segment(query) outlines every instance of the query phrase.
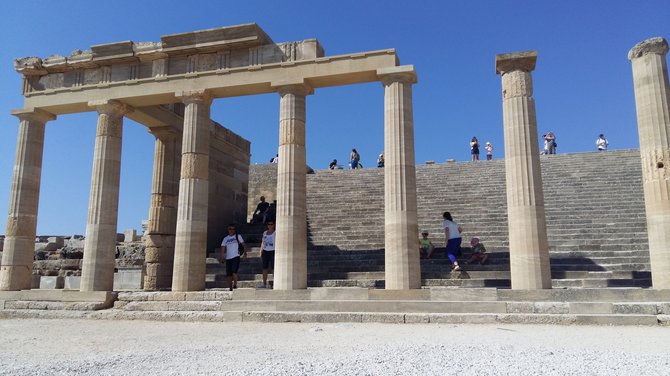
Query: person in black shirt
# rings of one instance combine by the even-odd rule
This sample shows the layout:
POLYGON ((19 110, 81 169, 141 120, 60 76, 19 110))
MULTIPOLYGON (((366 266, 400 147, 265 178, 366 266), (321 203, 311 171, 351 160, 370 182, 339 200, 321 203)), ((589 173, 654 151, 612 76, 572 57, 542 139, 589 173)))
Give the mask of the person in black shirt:
POLYGON ((267 212, 270 206, 270 204, 269 203, 265 201, 265 197, 261 195, 260 200, 252 216, 252 223, 265 223, 267 219, 267 212))

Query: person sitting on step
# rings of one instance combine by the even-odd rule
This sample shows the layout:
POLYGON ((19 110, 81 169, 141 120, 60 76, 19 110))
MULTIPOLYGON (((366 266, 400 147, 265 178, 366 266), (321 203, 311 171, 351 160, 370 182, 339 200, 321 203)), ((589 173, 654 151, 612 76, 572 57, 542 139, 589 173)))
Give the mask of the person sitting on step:
POLYGON ((473 237, 470 242, 472 249, 472 254, 470 258, 464 264, 469 264, 478 261, 481 265, 485 264, 488 258, 488 254, 486 253, 486 249, 483 243, 481 243, 479 238, 473 237))
POLYGON ((428 237, 429 233, 428 230, 422 230, 421 233, 421 238, 419 239, 420 247, 420 258, 430 258, 435 248, 434 246, 428 237))

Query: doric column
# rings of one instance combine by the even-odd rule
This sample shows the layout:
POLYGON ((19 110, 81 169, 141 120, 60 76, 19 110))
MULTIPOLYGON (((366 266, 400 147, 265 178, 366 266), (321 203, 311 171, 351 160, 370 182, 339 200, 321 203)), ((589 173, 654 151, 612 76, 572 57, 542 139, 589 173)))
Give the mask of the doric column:
POLYGON ((205 279, 209 184, 210 112, 212 97, 204 91, 188 91, 175 94, 185 105, 182 141, 181 166, 178 201, 175 247, 172 287, 172 291, 197 291, 205 289, 205 279))
POLYGON ((415 289, 421 287, 421 276, 418 246, 418 234, 416 184, 412 92, 412 85, 418 81, 412 65, 381 69, 376 72, 384 87, 384 150, 385 164, 384 168, 385 238, 385 289, 415 289))
POLYGON ((277 205, 276 222, 277 232, 275 245, 276 249, 274 276, 274 289, 280 290, 303 289, 307 287, 307 241, 306 208, 306 159, 305 136, 306 110, 306 95, 310 93, 310 88, 304 85, 288 85, 279 87, 280 107, 279 154, 277 185, 277 205))
POLYGON ((80 291, 112 291, 114 276, 118 209, 123 120, 124 114, 130 111, 129 106, 117 101, 96 101, 88 104, 98 111, 98 117, 89 202, 88 215, 80 291))
POLYGON ((542 182, 539 157, 538 138, 531 72, 535 67, 537 55, 535 51, 496 55, 496 72, 502 76, 503 112, 505 147, 506 186, 508 214, 511 281, 513 289, 551 289, 551 277, 542 182))
POLYGON ((146 273, 144 281, 144 290, 152 290, 168 289, 171 287, 173 267, 179 180, 180 156, 179 150, 180 142, 180 137, 175 131, 168 127, 150 130, 155 137, 155 146, 152 185, 151 200, 147 232, 144 238, 145 246, 145 259, 146 273))
POLYGON ((12 111, 20 120, 15 160, 9 204, 9 209, 4 248, 0 270, 0 290, 15 290, 30 289, 36 231, 43 151, 45 128, 45 123, 56 118, 53 114, 37 109, 12 111))
POLYGON ((628 56, 632 63, 635 96, 642 167, 642 174, 645 200, 649 249, 653 287, 659 289, 670 289, 670 184, 669 180, 670 170, 670 92, 666 59, 668 44, 665 39, 658 37, 641 42, 631 49, 628 56))

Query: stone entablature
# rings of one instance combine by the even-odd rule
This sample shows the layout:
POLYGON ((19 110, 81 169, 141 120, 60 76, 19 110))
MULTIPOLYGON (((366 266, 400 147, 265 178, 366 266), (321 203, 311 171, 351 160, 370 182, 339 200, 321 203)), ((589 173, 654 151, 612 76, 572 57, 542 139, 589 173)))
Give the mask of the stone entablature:
POLYGON ((74 88, 84 86, 108 86, 113 83, 182 75, 186 76, 209 71, 225 71, 237 69, 251 69, 258 65, 291 62, 321 58, 324 52, 318 41, 314 39, 276 44, 255 24, 242 25, 162 36, 160 42, 140 42, 126 41, 92 46, 90 50, 76 50, 68 57, 55 55, 42 59, 38 57, 17 58, 14 63, 16 71, 24 75, 26 80, 22 91, 25 96, 65 88, 74 88))

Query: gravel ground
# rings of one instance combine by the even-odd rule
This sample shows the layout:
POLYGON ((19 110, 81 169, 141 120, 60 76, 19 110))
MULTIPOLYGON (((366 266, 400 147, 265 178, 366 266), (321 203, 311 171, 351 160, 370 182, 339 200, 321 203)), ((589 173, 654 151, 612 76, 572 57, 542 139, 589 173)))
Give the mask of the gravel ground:
POLYGON ((494 325, 294 324, 149 322, 145 321, 117 321, 12 319, 0 321, 0 374, 7 375, 237 375, 571 375, 670 375, 670 327, 609 327, 585 326, 494 325))

